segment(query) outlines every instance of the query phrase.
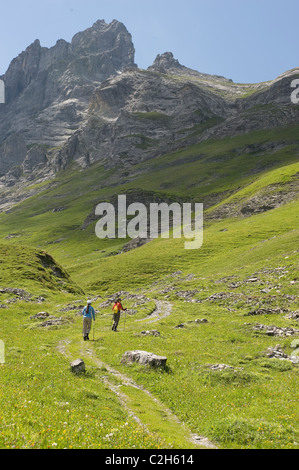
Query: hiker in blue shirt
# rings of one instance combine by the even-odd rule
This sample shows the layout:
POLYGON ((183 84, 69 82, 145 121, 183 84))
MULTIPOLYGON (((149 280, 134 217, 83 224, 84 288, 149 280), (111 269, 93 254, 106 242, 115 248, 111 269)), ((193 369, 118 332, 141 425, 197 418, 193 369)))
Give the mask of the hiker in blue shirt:
POLYGON ((89 333, 91 329, 92 319, 95 321, 95 313, 94 309, 91 305, 91 300, 87 300, 87 305, 83 308, 82 312, 83 318, 83 337, 84 341, 89 340, 89 333))

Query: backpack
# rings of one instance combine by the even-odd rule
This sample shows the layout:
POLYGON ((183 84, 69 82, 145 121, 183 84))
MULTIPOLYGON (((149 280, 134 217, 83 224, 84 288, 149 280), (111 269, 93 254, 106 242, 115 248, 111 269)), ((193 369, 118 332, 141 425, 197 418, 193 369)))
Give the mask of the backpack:
POLYGON ((113 311, 114 313, 118 313, 119 310, 117 305, 116 303, 113 307, 113 311))

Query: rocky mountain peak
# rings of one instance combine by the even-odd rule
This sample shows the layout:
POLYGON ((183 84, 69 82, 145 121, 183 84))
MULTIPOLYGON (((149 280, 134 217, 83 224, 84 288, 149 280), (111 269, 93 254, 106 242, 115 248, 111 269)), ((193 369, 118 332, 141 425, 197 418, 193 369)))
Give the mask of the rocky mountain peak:
POLYGON ((115 20, 108 24, 103 20, 98 20, 89 28, 74 35, 70 44, 61 38, 52 48, 42 47, 38 38, 11 62, 7 71, 1 78, 5 81, 6 95, 6 104, 8 104, 21 94, 36 77, 39 82, 47 80, 42 74, 50 76, 56 68, 55 83, 59 82, 62 76, 66 72, 72 85, 84 76, 88 80, 102 81, 127 67, 136 67, 134 60, 135 51, 131 35, 123 24, 115 20))
POLYGON ((66 142, 79 127, 87 111, 92 93, 102 82, 118 74, 128 67, 137 67, 134 63, 135 51, 131 35, 123 24, 115 20, 108 24, 103 20, 98 20, 89 28, 74 35, 70 43, 60 38, 52 48, 42 47, 38 38, 15 58, 11 62, 6 73, 0 77, 5 82, 5 104, 0 107, 0 178, 4 175, 5 183, 14 181, 8 174, 17 165, 21 165, 26 162, 26 168, 44 163, 45 149, 59 146, 66 142), (36 145, 40 145, 40 150, 36 149, 33 153, 29 150, 36 145))
POLYGON ((134 66, 134 60, 135 50, 132 41, 131 35, 126 28, 121 22, 114 20, 109 24, 106 24, 104 20, 98 20, 89 28, 74 35, 71 42, 71 49, 73 53, 77 55, 94 54, 107 54, 112 52, 116 55, 119 55, 119 63, 122 59, 123 64, 127 66, 134 66))
POLYGON ((172 52, 166 52, 162 54, 158 54, 152 66, 148 67, 148 70, 161 72, 162 73, 166 73, 170 71, 179 70, 186 68, 182 66, 177 59, 175 59, 172 52))
POLYGON ((8 103, 23 91, 37 74, 42 51, 40 41, 37 39, 14 59, 12 61, 5 75, 6 89, 6 103, 8 103))
MULTIPOLYGON (((2 187, 27 185, 30 180, 47 179, 74 161, 84 168, 100 160, 107 169, 118 166, 126 168, 137 162, 174 151, 195 141, 224 137, 250 131, 298 122, 298 106, 290 106, 290 73, 285 74, 268 83, 252 85, 235 84, 222 76, 205 74, 181 65, 171 52, 160 53, 147 71, 138 69, 134 62, 134 47, 131 35, 123 24, 115 20, 108 24, 103 20, 98 20, 89 28, 74 35, 70 43, 60 38, 52 48, 42 47, 38 39, 12 61, 5 75, 1 77, 5 84, 6 103, 0 106, 0 197, 2 187)), ((291 72, 296 77, 298 68, 291 72)))
POLYGON ((202 73, 182 65, 180 63, 177 59, 175 59, 172 52, 166 52, 162 54, 158 54, 154 62, 148 69, 149 71, 153 71, 166 74, 171 74, 181 76, 191 77, 209 80, 210 81, 219 81, 232 82, 232 80, 221 76, 202 73))

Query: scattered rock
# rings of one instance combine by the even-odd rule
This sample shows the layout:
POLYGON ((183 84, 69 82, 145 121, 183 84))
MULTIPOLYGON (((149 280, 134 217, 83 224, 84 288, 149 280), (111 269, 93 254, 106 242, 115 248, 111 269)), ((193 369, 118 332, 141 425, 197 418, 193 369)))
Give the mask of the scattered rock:
POLYGON ((38 325, 40 327, 46 327, 59 325, 63 323, 64 321, 61 317, 59 318, 53 316, 49 316, 47 320, 38 325))
POLYGON ((290 359, 294 364, 299 364, 299 348, 295 349, 291 354, 290 359))
POLYGON ((216 449, 217 447, 205 437, 194 434, 193 436, 192 434, 192 441, 197 444, 199 443, 200 445, 205 447, 210 448, 216 449))
POLYGON ((59 212, 63 211, 67 209, 68 208, 64 206, 62 207, 57 207, 52 210, 53 213, 58 212, 59 212))
POLYGON ((177 297, 185 299, 186 301, 190 301, 195 294, 199 292, 197 289, 193 289, 195 290, 183 290, 175 292, 175 294, 177 297))
POLYGON ((32 295, 22 289, 16 288, 4 287, 6 288, 0 288, 0 294, 3 293, 9 293, 14 295, 18 298, 16 299, 12 299, 15 301, 19 300, 30 301, 32 297, 32 295))
POLYGON ((123 363, 138 362, 139 364, 152 366, 153 367, 165 367, 167 359, 165 356, 159 356, 153 353, 147 352, 145 351, 136 350, 132 351, 128 351, 123 354, 121 361, 123 363))
POLYGON ((50 316, 49 313, 45 312, 40 312, 30 317, 30 319, 44 319, 50 316))
POLYGON ((70 365, 72 372, 77 373, 84 372, 85 370, 85 364, 83 360, 81 359, 76 359, 70 363, 70 365))
POLYGON ((290 312, 286 317, 286 318, 291 319, 293 319, 299 321, 299 310, 292 312, 290 312))
POLYGON ((206 299, 204 300, 209 301, 220 301, 229 299, 234 296, 237 295, 230 292, 218 292, 220 293, 215 293, 210 296, 206 299))
POLYGON ((11 239, 13 238, 22 236, 22 234, 20 233, 14 233, 10 234, 7 236, 3 238, 5 239, 11 239))
POLYGON ((254 331, 255 330, 266 331, 266 334, 270 336, 290 336, 299 333, 299 330, 289 327, 281 327, 265 325, 257 324, 253 326, 254 331))
POLYGON ((220 371, 221 370, 226 370, 228 369, 233 370, 233 367, 225 364, 213 364, 215 365, 211 365, 208 367, 212 370, 220 371))
POLYGON ((250 311, 247 315, 262 315, 275 314, 279 314, 284 313, 288 311, 287 309, 278 307, 274 308, 267 307, 265 308, 259 308, 255 310, 250 311))
POLYGON ((289 356, 283 352, 283 351, 280 345, 278 344, 277 346, 271 347, 267 349, 266 356, 270 358, 287 359, 289 359, 289 356))
POLYGON ((233 282, 229 284, 228 285, 229 288, 235 289, 241 286, 242 284, 242 282, 238 281, 237 282, 233 282))
POLYGON ((133 300, 134 304, 131 309, 127 309, 127 313, 132 315, 137 313, 137 310, 133 310, 135 309, 133 308, 151 301, 151 299, 150 299, 145 296, 141 294, 131 294, 125 291, 120 291, 120 292, 110 295, 109 295, 108 299, 102 302, 99 306, 101 308, 112 308, 112 305, 118 297, 122 298, 122 300, 133 300))
MULTIPOLYGON (((203 323, 207 323, 208 321, 207 319, 203 318, 202 319, 198 319, 187 322, 187 324, 194 323, 198 324, 203 323)), ((183 323, 181 324, 180 324, 174 327, 175 328, 185 328, 186 326, 187 325, 183 323)))
POLYGON ((126 313, 128 315, 133 315, 137 314, 138 311, 136 309, 132 309, 131 307, 131 309, 127 308, 126 313))
POLYGON ((151 241, 151 239, 149 238, 140 238, 139 236, 136 238, 131 240, 126 244, 123 247, 122 252, 127 252, 142 246, 147 243, 151 241))
POLYGON ((108 307, 112 308, 111 305, 113 301, 114 300, 108 300, 103 302, 98 306, 101 308, 108 308, 108 307))
POLYGON ((128 293, 125 298, 128 300, 134 300, 135 302, 134 306, 135 306, 146 303, 151 301, 151 299, 141 294, 130 294, 128 293))
POLYGON ((160 336, 160 332, 159 332, 156 330, 151 330, 149 331, 143 331, 142 330, 141 335, 148 336, 160 336))
POLYGON ((134 300, 136 301, 135 306, 139 304, 147 302, 151 300, 147 298, 144 295, 140 294, 130 294, 129 292, 125 291, 119 291, 112 294, 109 294, 109 296, 107 296, 107 300, 103 301, 99 306, 101 308, 108 308, 108 307, 112 308, 111 304, 115 304, 114 303, 117 298, 122 298, 122 300, 126 299, 127 300, 134 300))
POLYGON ((62 312, 66 312, 74 310, 80 310, 80 314, 81 312, 84 307, 84 305, 82 304, 78 305, 69 305, 60 309, 59 311, 62 312))
POLYGON ((299 348, 299 339, 296 339, 292 341, 290 347, 293 348, 299 348))
POLYGON ((170 293, 170 292, 174 291, 176 287, 174 286, 171 286, 167 287, 163 289, 160 291, 159 292, 159 293, 164 294, 170 293))

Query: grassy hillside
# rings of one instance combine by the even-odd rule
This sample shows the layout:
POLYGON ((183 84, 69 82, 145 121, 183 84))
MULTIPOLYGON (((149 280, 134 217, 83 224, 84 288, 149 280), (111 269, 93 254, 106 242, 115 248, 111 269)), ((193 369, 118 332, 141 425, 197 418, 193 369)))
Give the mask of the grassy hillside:
POLYGON ((52 291, 57 292, 62 291, 67 292, 71 292, 78 294, 82 293, 82 289, 73 282, 65 269, 56 262, 53 257, 44 251, 31 248, 27 246, 17 246, 11 247, 7 245, 0 245, 0 264, 1 268, 0 275, 0 285, 5 288, 27 288, 33 292, 38 288, 38 292, 45 291, 45 292, 52 291))
POLYGON ((83 171, 75 168, 60 174, 52 184, 41 188, 39 193, 0 215, 1 258, 0 289, 0 308, 1 338, 5 347, 5 361, 0 367, 0 448, 234 448, 298 449, 298 364, 291 360, 299 334, 298 266, 299 250, 298 150, 295 129, 268 130, 219 141, 206 141, 135 166, 126 173, 120 169, 110 170, 95 166, 83 171), (205 203, 204 242, 200 250, 184 250, 184 239, 156 239, 130 252, 118 254, 127 240, 99 240, 94 233, 95 220, 84 224, 96 203, 132 189, 147 190, 181 199, 188 198, 205 203), (162 369, 120 362, 125 351, 139 349, 167 356, 167 367, 162 369), (83 342, 81 310, 88 296, 93 298, 96 311, 95 329, 89 342, 83 342), (118 334, 111 331, 111 309, 113 300, 119 292, 128 311, 122 316, 118 334), (86 374, 73 375, 68 363, 80 356, 86 364, 86 374), (157 336, 143 332, 157 330, 157 336), (50 316, 35 316, 42 311, 50 316))
POLYGON ((140 248, 117 256, 91 260, 78 266, 74 264, 69 267, 72 277, 87 289, 96 289, 100 292, 105 291, 112 292, 126 288, 138 288, 158 280, 166 275, 180 270, 184 272, 213 278, 236 273, 236 270, 252 271, 252 266, 265 264, 273 258, 278 259, 286 253, 292 252, 292 257, 296 257, 298 234, 299 210, 299 202, 296 201, 275 210, 246 219, 228 219, 212 223, 204 229, 204 243, 200 250, 184 250, 184 239, 155 240, 140 248))
POLYGON ((160 196, 179 198, 183 203, 186 199, 204 203, 204 208, 211 211, 217 209, 216 205, 245 200, 259 192, 267 191, 270 185, 272 191, 279 192, 287 182, 296 177, 298 170, 298 157, 297 126, 265 131, 256 131, 249 134, 218 140, 210 140, 195 144, 171 154, 160 156, 130 167, 130 171, 118 168, 108 170, 96 164, 84 170, 74 167, 62 172, 49 185, 31 185, 30 190, 35 187, 37 194, 16 205, 8 211, 0 213, 0 236, 3 243, 16 244, 25 244, 43 248, 50 252, 65 266, 72 262, 76 254, 80 257, 90 254, 98 255, 104 250, 115 252, 122 246, 117 240, 99 240, 94 235, 94 222, 83 231, 82 227, 87 216, 91 213, 98 202, 107 200, 113 196, 132 190, 159 192, 160 196), (272 187, 275 182, 276 188, 272 187))

